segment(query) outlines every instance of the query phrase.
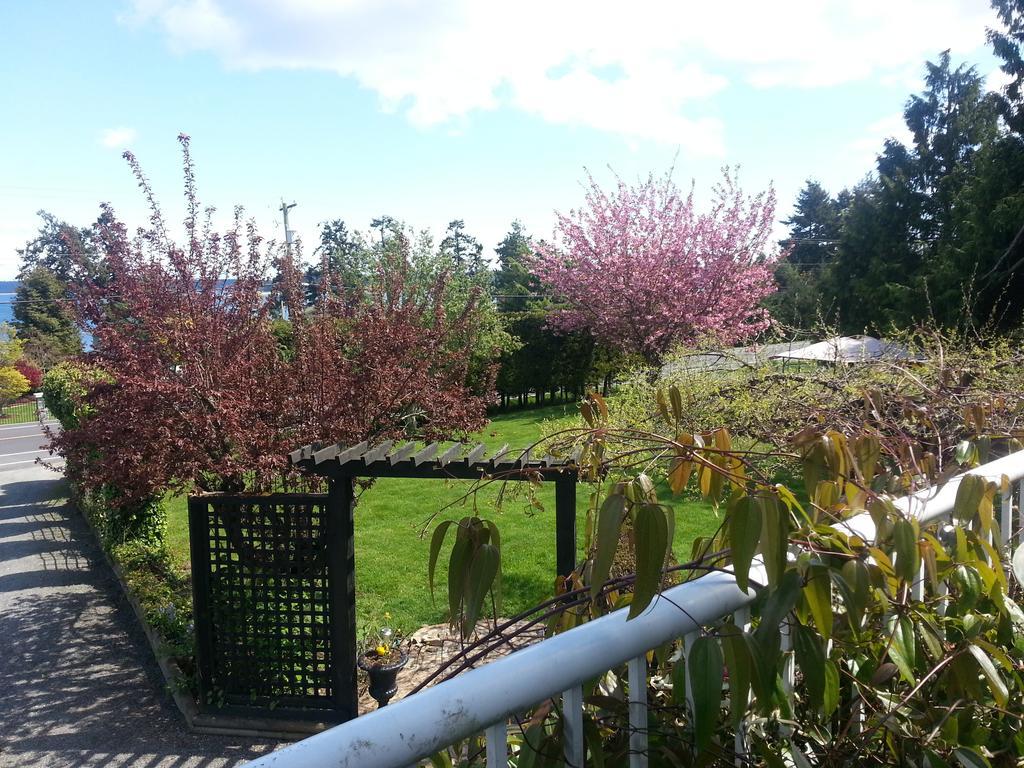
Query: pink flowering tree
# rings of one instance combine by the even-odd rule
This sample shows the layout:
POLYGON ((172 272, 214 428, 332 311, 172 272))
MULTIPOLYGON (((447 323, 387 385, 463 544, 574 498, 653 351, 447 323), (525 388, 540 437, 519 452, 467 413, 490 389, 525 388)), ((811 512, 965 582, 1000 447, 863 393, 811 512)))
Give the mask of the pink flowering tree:
POLYGON ((532 272, 549 286, 562 306, 551 317, 552 326, 565 331, 586 329, 599 341, 613 348, 642 353, 649 361, 657 361, 672 345, 710 336, 724 344, 739 342, 767 328, 771 319, 758 302, 776 290, 770 269, 775 256, 768 244, 777 200, 772 189, 751 197, 740 191, 735 176, 726 171, 706 212, 697 212, 692 191, 684 197, 668 173, 661 179, 651 176, 634 187, 621 180, 610 194, 590 177, 585 206, 558 216, 555 245, 541 245, 531 263, 532 272))

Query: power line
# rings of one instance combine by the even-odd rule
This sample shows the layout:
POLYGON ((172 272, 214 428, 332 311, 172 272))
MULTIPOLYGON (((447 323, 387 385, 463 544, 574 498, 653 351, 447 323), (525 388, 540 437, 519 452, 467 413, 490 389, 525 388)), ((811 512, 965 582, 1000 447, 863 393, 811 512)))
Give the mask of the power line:
MULTIPOLYGON (((73 303, 73 299, 58 300, 48 299, 15 299, 13 300, 4 300, 0 301, 0 306, 5 305, 28 304, 49 304, 56 305, 64 303, 73 303)), ((526 294, 485 294, 488 298, 497 299, 513 299, 520 298, 524 299, 535 298, 547 298, 545 294, 530 293, 526 294)), ((106 298, 121 298, 120 294, 108 294, 106 298)), ((308 287, 318 285, 314 283, 303 283, 303 287, 308 287)))

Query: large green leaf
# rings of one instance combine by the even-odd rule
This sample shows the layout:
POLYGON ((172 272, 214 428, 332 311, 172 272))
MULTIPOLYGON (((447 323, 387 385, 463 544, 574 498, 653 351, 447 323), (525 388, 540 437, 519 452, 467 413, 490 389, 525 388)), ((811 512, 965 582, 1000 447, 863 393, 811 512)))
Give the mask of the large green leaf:
POLYGON ((671 679, 673 687, 672 699, 675 704, 679 706, 683 706, 687 704, 686 695, 686 682, 687 664, 682 657, 671 667, 671 679))
POLYGON ((499 557, 497 577, 494 581, 493 590, 493 594, 495 605, 495 611, 501 616, 503 600, 501 557, 501 539, 499 530, 493 521, 485 521, 490 533, 490 543, 497 548, 499 557))
POLYGON ((959 747, 954 750, 954 755, 957 759, 963 768, 991 768, 991 764, 988 759, 974 750, 968 747, 959 747))
POLYGON ((749 648, 743 636, 742 630, 732 625, 725 625, 720 633, 721 644, 729 677, 730 702, 729 707, 733 725, 738 726, 745 716, 751 688, 752 664, 749 648))
POLYGON ((808 570, 807 581, 803 588, 803 594, 815 623, 815 628, 826 640, 832 636, 833 622, 833 612, 831 591, 832 587, 830 575, 827 566, 813 565, 808 570))
POLYGON ((984 649, 973 643, 968 646, 968 650, 977 662, 988 684, 997 705, 1005 708, 1008 700, 1008 690, 1005 682, 989 656, 984 649))
POLYGON ((973 608, 978 601, 983 591, 983 581, 976 566, 980 566, 981 562, 976 562, 975 566, 960 564, 954 568, 951 581, 956 585, 959 595, 957 606, 960 611, 965 612, 973 608))
POLYGON ((765 645, 749 633, 743 632, 742 638, 747 647, 749 658, 751 662, 751 685, 758 711, 765 715, 773 709, 775 696, 775 681, 778 677, 780 657, 777 643, 773 649, 765 648, 765 645))
POLYGON ((793 628, 793 633, 795 660, 801 670, 808 701, 813 708, 824 710, 826 681, 825 675, 826 661, 824 642, 821 637, 805 626, 797 624, 793 628))
POLYGON ((785 569, 788 544, 789 526, 790 518, 787 510, 773 494, 753 497, 761 507, 762 519, 762 528, 760 542, 760 547, 764 562, 769 586, 778 585, 785 569))
MULTIPOLYGON (((691 451, 683 447, 676 447, 676 453, 668 478, 673 493, 679 494, 687 485, 694 469, 694 464, 691 451)), ((688 433, 678 432, 674 441, 681 446, 695 446, 694 436, 688 433)))
POLYGON ((464 594, 469 563, 472 555, 472 543, 468 535, 463 535, 463 530, 460 525, 460 530, 454 545, 449 559, 448 580, 448 588, 450 619, 454 623, 459 613, 459 609, 464 601, 464 594))
POLYGON ((692 474, 694 467, 694 463, 690 460, 681 456, 676 456, 673 460, 668 476, 669 485, 673 493, 678 494, 686 487, 692 474))
POLYGON ((589 750, 589 761, 587 764, 594 768, 604 768, 605 764, 605 752, 603 743, 598 725, 594 718, 589 715, 585 715, 584 720, 584 732, 585 742, 589 750))
POLYGON ((498 571, 500 560, 498 548, 491 544, 484 544, 474 552, 468 575, 464 608, 463 627, 464 634, 468 635, 472 630, 479 616, 485 596, 490 591, 498 571))
POLYGON ((816 506, 824 510, 828 510, 838 501, 840 494, 839 484, 837 482, 828 480, 821 480, 818 484, 815 490, 813 500, 816 506))
POLYGON ((835 583, 840 592, 852 628, 855 632, 860 630, 864 614, 866 610, 870 596, 869 574, 866 566, 860 559, 853 559, 846 562, 839 573, 835 575, 835 583))
POLYGON ((840 687, 840 678, 838 666, 832 660, 828 660, 825 664, 824 672, 825 684, 823 703, 823 716, 827 718, 831 717, 838 707, 839 703, 840 687))
POLYGON ((913 624, 908 616, 900 616, 893 624, 891 642, 889 646, 889 656, 900 672, 905 681, 912 685, 916 683, 915 669, 917 656, 916 651, 916 641, 913 624))
POLYGON ((664 563, 668 549, 668 526, 665 513, 662 508, 656 505, 642 505, 637 512, 634 524, 634 558, 636 573, 633 596, 628 618, 632 619, 638 615, 650 604, 660 585, 664 563))
POLYGON ((432 601, 434 594, 434 579, 436 564, 440 550, 449 527, 455 522, 448 520, 441 523, 436 527, 431 539, 429 551, 428 580, 432 601))
POLYGON ((669 387, 669 396, 671 405, 672 413, 675 423, 678 423, 682 417, 683 409, 682 396, 677 386, 673 385, 669 387))
POLYGON ((789 753, 793 761, 795 768, 813 768, 813 766, 806 756, 797 745, 791 743, 789 747, 789 753))
POLYGON ((788 570, 782 574, 782 578, 777 587, 769 591, 768 596, 761 609, 761 622, 757 630, 757 635, 777 634, 779 626, 787 615, 797 603, 803 585, 800 578, 800 574, 795 570, 788 570))
POLYGON ((800 594, 801 582, 798 572, 789 569, 784 575, 778 587, 770 592, 761 609, 759 625, 752 636, 745 635, 753 665, 752 685, 760 712, 767 713, 773 708, 776 697, 776 683, 779 677, 780 651, 781 638, 780 625, 793 608, 800 594))
POLYGON ((700 636, 694 642, 688 654, 687 663, 693 699, 694 730, 696 746, 699 751, 704 751, 709 747, 717 724, 722 695, 723 667, 723 655, 717 639, 710 636, 700 636))
POLYGON ((880 442, 876 436, 863 434, 853 440, 851 448, 862 480, 869 488, 874 477, 881 451, 880 442))
POLYGON ((802 586, 799 574, 794 569, 785 572, 777 588, 770 591, 761 609, 759 626, 755 632, 755 637, 772 655, 777 651, 779 640, 780 627, 783 621, 793 608, 800 594, 802 586))
POLYGON ((1019 583, 1024 584, 1024 544, 1022 544, 1016 548, 1012 556, 1012 568, 1015 576, 1019 583))
POLYGON ((957 489, 952 516, 955 521, 965 525, 974 519, 985 491, 986 481, 981 476, 973 475, 965 475, 960 482, 957 489))
POLYGON ((673 419, 670 416, 668 409, 668 404, 664 389, 659 388, 656 392, 656 402, 661 416, 666 425, 673 423, 673 419))
POLYGON ((830 474, 827 459, 827 455, 829 442, 827 437, 821 436, 808 445, 803 454, 803 472, 806 491, 809 498, 813 498, 819 482, 828 478, 830 474))
POLYGON ((755 553, 762 533, 761 505, 748 495, 742 495, 730 506, 728 522, 734 573, 738 585, 744 592, 748 589, 750 564, 755 553))
POLYGON ((892 529, 893 523, 892 521, 897 518, 899 514, 894 505, 891 499, 883 497, 876 497, 869 502, 867 506, 868 511, 876 527, 875 536, 875 541, 881 541, 887 538, 892 529))
POLYGON ((920 561, 918 546, 918 529, 913 520, 899 519, 894 523, 893 539, 896 555, 895 570, 897 577, 907 582, 913 582, 918 576, 920 561))
POLYGON ((624 496, 616 493, 608 496, 600 508, 597 524, 597 535, 593 567, 591 571, 591 597, 595 598, 608 578, 618 544, 626 501, 624 496))
POLYGON ((543 722, 535 722, 524 732, 518 756, 517 768, 535 768, 543 763, 543 743, 545 734, 543 722))

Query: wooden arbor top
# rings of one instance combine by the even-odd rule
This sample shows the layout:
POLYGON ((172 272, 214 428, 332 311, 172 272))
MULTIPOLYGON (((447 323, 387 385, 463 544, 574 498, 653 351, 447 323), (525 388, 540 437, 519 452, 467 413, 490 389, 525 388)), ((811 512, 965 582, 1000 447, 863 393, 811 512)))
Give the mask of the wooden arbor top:
POLYGON ((479 480, 488 476, 500 481, 538 480, 555 482, 556 567, 558 575, 566 576, 575 568, 576 548, 576 486, 578 479, 578 453, 564 460, 547 455, 534 458, 529 449, 510 450, 506 444, 489 456, 485 445, 446 444, 434 443, 425 446, 410 441, 397 446, 394 440, 371 444, 365 441, 351 447, 340 444, 324 446, 307 445, 288 454, 292 464, 329 480, 331 498, 343 491, 349 519, 354 501, 352 482, 355 477, 371 477, 421 479, 454 479, 479 480))
POLYGON ((308 444, 288 454, 292 464, 324 477, 343 476, 416 478, 448 478, 477 480, 486 475, 508 479, 535 479, 576 482, 578 473, 577 454, 565 459, 546 455, 533 457, 529 449, 511 450, 506 444, 489 455, 486 446, 480 443, 474 445, 433 443, 426 445, 410 442, 401 444, 389 440, 376 443, 362 442, 352 446, 337 444, 320 447, 308 444))

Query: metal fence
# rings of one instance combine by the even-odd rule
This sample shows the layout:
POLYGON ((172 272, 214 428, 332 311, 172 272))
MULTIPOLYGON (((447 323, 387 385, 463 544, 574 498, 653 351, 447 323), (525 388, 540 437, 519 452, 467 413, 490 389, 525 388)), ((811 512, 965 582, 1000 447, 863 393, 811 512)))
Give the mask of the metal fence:
MULTIPOLYGON (((452 744, 483 732, 486 736, 488 768, 508 766, 508 718, 550 698, 560 698, 563 716, 565 765, 584 765, 583 684, 626 663, 629 685, 630 768, 647 768, 647 651, 682 637, 685 645, 697 636, 699 630, 731 615, 740 627, 748 622, 748 609, 755 592, 742 592, 730 573, 715 572, 668 590, 640 616, 627 622, 624 608, 320 734, 248 763, 249 768, 406 768, 452 744)), ((968 472, 996 480, 1007 475, 1013 486, 1001 499, 1000 528, 1004 546, 1024 531, 1020 482, 1024 475, 1024 450, 968 472), (1018 501, 1015 520, 1013 497, 1018 501)), ((943 485, 900 499, 896 505, 923 523, 935 522, 951 514, 961 476, 943 485)), ((864 513, 845 522, 852 532, 870 541, 874 539, 874 522, 864 513)), ((765 583, 764 571, 756 562, 749 573, 752 582, 765 583)), ((744 752, 742 727, 737 733, 737 753, 744 752)), ((917 588, 923 589, 924 573, 917 588)))
POLYGON ((30 423, 38 420, 39 417, 37 404, 35 399, 29 400, 24 399, 3 407, 0 411, 0 424, 11 424, 30 423))

